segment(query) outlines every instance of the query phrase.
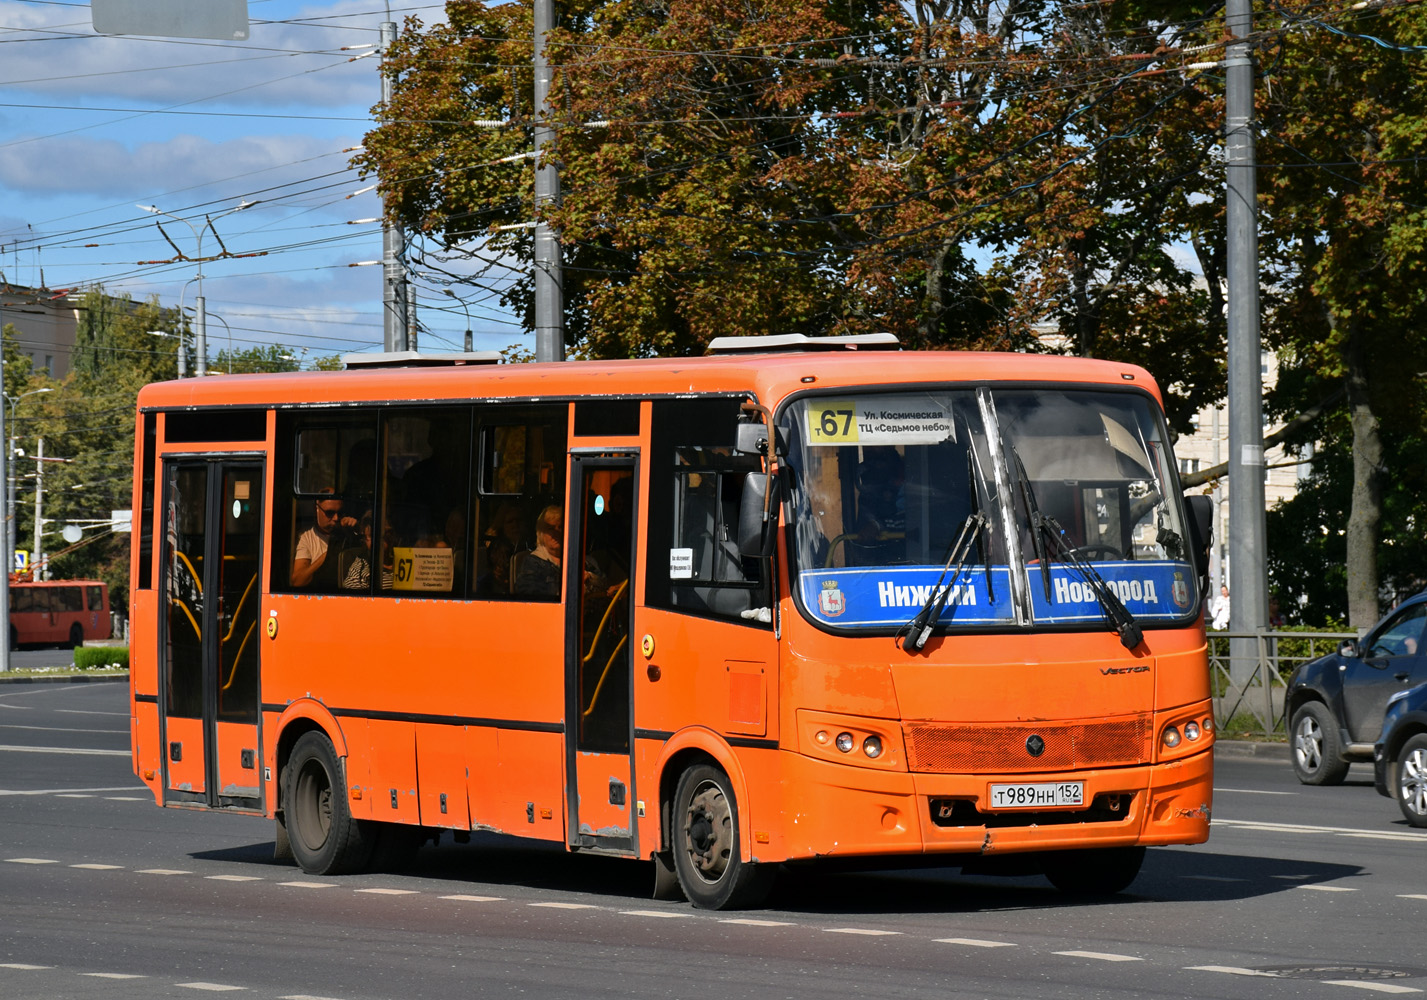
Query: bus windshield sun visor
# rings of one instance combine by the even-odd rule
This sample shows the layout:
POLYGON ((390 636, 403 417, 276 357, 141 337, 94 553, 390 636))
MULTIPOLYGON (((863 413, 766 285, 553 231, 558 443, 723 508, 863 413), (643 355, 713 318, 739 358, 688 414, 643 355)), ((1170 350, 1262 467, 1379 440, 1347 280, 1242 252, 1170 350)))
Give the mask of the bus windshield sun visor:
POLYGON ((1018 483, 1031 529, 1032 543, 1036 556, 1040 563, 1042 578, 1047 598, 1051 596, 1051 579, 1047 541, 1086 581, 1106 615, 1107 621, 1126 649, 1133 650, 1143 642, 1143 631, 1131 613, 1085 557, 1065 540, 1065 530, 1056 519, 1041 512, 1036 504, 1031 484, 1020 456, 1011 446, 1018 483))

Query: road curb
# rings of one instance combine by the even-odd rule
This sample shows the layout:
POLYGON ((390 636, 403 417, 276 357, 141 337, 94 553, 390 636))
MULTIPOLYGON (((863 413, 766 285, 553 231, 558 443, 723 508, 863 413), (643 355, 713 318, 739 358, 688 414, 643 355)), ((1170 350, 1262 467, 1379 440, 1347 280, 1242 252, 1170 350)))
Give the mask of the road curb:
POLYGON ((1216 741, 1214 748, 1216 756, 1235 758, 1278 758, 1287 759, 1288 744, 1284 742, 1266 742, 1222 739, 1216 741))
POLYGON ((80 674, 58 675, 38 675, 10 676, 6 674, 0 673, 0 684, 61 683, 83 684, 128 681, 128 672, 118 674, 96 675, 80 674))

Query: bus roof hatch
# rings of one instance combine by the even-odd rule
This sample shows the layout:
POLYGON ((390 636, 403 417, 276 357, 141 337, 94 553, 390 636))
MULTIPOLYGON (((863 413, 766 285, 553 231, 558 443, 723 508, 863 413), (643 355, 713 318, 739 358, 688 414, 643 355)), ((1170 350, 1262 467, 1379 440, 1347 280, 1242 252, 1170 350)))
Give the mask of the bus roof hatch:
POLYGON ((423 367, 498 364, 501 360, 500 352, 489 351, 479 352, 423 353, 409 351, 377 353, 352 353, 342 356, 345 369, 393 368, 398 367, 423 367))
POLYGON ((799 334, 734 336, 716 337, 710 341, 707 353, 713 355, 747 353, 782 353, 837 350, 897 350, 900 346, 897 337, 890 332, 851 335, 815 337, 799 334))

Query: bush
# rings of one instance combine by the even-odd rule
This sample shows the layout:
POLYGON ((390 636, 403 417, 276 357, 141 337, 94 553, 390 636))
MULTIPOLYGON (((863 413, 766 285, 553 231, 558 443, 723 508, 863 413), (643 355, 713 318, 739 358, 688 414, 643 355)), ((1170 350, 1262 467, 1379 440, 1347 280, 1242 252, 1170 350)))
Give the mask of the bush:
POLYGON ((74 666, 80 670, 100 669, 108 667, 129 668, 129 651, 127 647, 102 647, 79 647, 74 650, 74 666))

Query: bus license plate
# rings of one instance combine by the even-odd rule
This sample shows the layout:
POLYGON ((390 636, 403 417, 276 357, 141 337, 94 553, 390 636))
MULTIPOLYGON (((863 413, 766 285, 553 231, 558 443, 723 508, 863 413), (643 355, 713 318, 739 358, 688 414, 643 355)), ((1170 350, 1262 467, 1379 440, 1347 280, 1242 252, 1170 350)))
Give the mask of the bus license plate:
POLYGON ((1011 809, 1083 805, 1083 782, 1060 782, 1056 783, 996 784, 990 785, 990 804, 992 808, 1011 809))

